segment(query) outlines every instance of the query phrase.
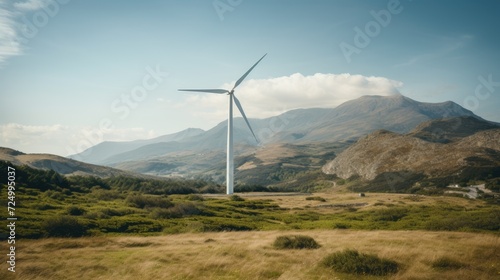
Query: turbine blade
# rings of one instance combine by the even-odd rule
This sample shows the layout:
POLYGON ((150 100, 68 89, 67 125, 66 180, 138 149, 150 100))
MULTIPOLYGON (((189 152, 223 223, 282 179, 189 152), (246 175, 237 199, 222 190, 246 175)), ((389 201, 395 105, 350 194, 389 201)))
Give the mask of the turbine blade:
POLYGON ((222 94, 229 93, 229 91, 224 89, 178 89, 178 91, 182 91, 197 92, 202 92, 213 93, 222 94))
POLYGON ((267 54, 267 53, 255 63, 244 75, 237 80, 233 88, 233 91, 238 85, 242 84, 241 83, 247 76, 256 66, 267 54))
POLYGON ((233 96, 235 103, 244 119, 250 130, 252 134, 257 142, 258 144, 259 142, 259 141, 255 135, 249 123, 248 119, 247 119, 242 107, 241 104, 234 94, 233 95, 233 96))

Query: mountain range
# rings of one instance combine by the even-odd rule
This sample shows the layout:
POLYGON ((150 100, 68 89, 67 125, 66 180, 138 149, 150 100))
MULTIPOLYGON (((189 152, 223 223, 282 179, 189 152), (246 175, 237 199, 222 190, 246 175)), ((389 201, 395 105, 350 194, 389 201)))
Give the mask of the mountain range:
MULTIPOLYGON (((283 187, 283 182, 294 182, 298 185, 311 180, 324 173, 344 178, 358 176, 366 180, 372 180, 385 173, 409 171, 426 176, 446 176, 471 169, 475 166, 485 167, 486 172, 494 172, 499 164, 498 132, 499 124, 484 120, 453 102, 433 103, 418 102, 402 95, 386 96, 365 96, 342 104, 334 108, 297 109, 267 119, 249 119, 261 143, 256 143, 241 117, 234 120, 236 183, 283 187)), ((103 142, 79 154, 66 158, 43 154, 26 154, 6 148, 0 149, 0 159, 41 169, 52 169, 65 175, 90 175, 105 177, 122 175, 143 176, 138 174, 166 177, 175 176, 203 179, 223 183, 225 179, 226 122, 222 122, 213 128, 206 131, 194 128, 152 139, 123 142, 103 142)), ((329 182, 332 177, 324 177, 329 182)))
MULTIPOLYGON (((242 118, 235 118, 234 123, 234 141, 237 155, 243 157, 271 149, 277 145, 286 145, 291 148, 338 142, 350 143, 367 134, 379 129, 384 129, 398 133, 408 133, 419 124, 428 120, 461 116, 471 116, 480 120, 481 118, 453 102, 431 103, 418 102, 402 95, 393 95, 389 96, 365 96, 344 103, 335 108, 296 109, 270 118, 249 120, 260 142, 255 141, 242 118)), ((193 128, 153 139, 127 142, 103 142, 79 154, 69 157, 89 163, 104 165, 131 171, 161 176, 178 175, 191 176, 210 173, 218 180, 223 180, 223 173, 225 157, 227 122, 223 121, 211 129, 205 131, 193 128)), ((328 154, 328 150, 320 154, 328 154)))

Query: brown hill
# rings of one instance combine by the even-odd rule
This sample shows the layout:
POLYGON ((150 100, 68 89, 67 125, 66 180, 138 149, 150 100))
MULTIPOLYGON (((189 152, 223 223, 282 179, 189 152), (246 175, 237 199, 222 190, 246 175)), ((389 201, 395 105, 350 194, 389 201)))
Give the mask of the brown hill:
POLYGON ((36 169, 53 170, 64 175, 81 175, 85 176, 88 175, 100 177, 106 177, 124 175, 132 176, 132 173, 112 168, 89 164, 50 154, 27 154, 8 148, 0 147, 0 160, 7 161, 15 165, 26 165, 36 169))
POLYGON ((485 130, 499 128, 499 124, 483 120, 476 117, 468 116, 464 116, 462 117, 449 118, 427 121, 422 123, 414 128, 409 134, 410 135, 427 141, 445 143, 460 139, 464 137, 472 135, 477 132, 485 130))
POLYGON ((481 120, 465 118, 452 118, 448 119, 426 122, 408 134, 404 135, 382 130, 373 133, 361 139, 323 167, 323 171, 328 174, 335 174, 342 178, 347 178, 358 175, 367 180, 374 180, 379 174, 399 172, 410 172, 416 174, 421 174, 431 177, 451 176, 462 172, 468 168, 500 168, 500 128, 496 125, 481 120))

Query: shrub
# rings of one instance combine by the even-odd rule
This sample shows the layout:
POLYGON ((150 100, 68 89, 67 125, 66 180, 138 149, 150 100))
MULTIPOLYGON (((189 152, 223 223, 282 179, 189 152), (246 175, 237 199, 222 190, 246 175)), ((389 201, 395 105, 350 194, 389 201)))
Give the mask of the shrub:
POLYGON ((333 228, 338 229, 346 229, 350 228, 350 225, 349 224, 341 223, 337 223, 333 225, 333 228))
POLYGON ((80 237, 86 235, 86 230, 84 225, 77 219, 71 216, 60 216, 58 217, 53 217, 45 220, 42 226, 48 237, 80 237))
POLYGON ((31 207, 34 209, 39 210, 47 210, 58 209, 61 207, 45 203, 40 203, 42 204, 35 204, 31 207))
POLYGON ((312 237, 301 235, 286 235, 284 236, 278 236, 275 240, 273 244, 274 247, 278 249, 316 249, 320 247, 320 246, 312 237))
POLYGON ((68 206, 66 213, 72 216, 81 216, 81 215, 85 214, 86 210, 80 207, 72 205, 74 206, 68 206))
POLYGON ((129 216, 119 217, 115 216, 108 219, 103 219, 96 221, 97 225, 101 232, 137 233, 155 232, 159 232, 164 228, 159 222, 143 217, 139 217, 129 216))
POLYGON ((203 187, 199 190, 200 192, 201 193, 222 193, 224 192, 224 188, 221 186, 208 185, 203 187))
POLYGON ((104 208, 100 209, 100 211, 104 216, 123 216, 127 215, 132 214, 134 213, 133 209, 128 208, 104 208))
POLYGON ((44 196, 48 198, 54 199, 55 200, 64 201, 64 200, 67 196, 60 192, 51 190, 48 190, 44 192, 44 196))
POLYGON ((322 202, 326 202, 326 199, 322 198, 324 197, 314 196, 310 196, 312 197, 307 197, 304 199, 309 200, 313 200, 322 202))
POLYGON ((226 222, 215 222, 217 223, 204 224, 199 228, 196 230, 199 232, 221 232, 240 231, 250 231, 256 229, 251 225, 234 223, 226 222))
POLYGON ((230 195, 230 200, 233 201, 243 201, 245 200, 241 197, 237 195, 232 195, 231 197, 230 195))
POLYGON ((462 263, 453 259, 446 257, 441 257, 434 261, 431 264, 434 269, 443 270, 459 269, 465 267, 465 264, 462 263))
POLYGON ((383 276, 389 274, 398 272, 399 267, 398 263, 391 260, 379 258, 378 256, 374 255, 360 253, 355 250, 347 249, 341 252, 337 252, 329 255, 322 260, 322 265, 333 269, 338 272, 356 274, 383 276))
POLYGON ((189 203, 180 203, 168 209, 162 209, 158 208, 154 210, 151 214, 151 217, 155 219, 164 218, 162 219, 169 218, 180 218, 185 216, 200 215, 204 214, 203 211, 198 208, 195 204, 191 203, 187 202, 189 203))
MULTIPOLYGON (((388 209, 382 209, 377 211, 372 214, 372 217, 374 221, 385 221, 394 222, 399 220, 406 216, 408 214, 408 210, 405 208, 390 208, 388 209)), ((385 205, 388 206, 390 205, 385 205)))
POLYGON ((186 196, 187 200, 194 201, 203 201, 205 200, 203 196, 198 194, 190 194, 186 196))
POLYGON ((155 196, 137 195, 129 195, 126 200, 128 203, 135 207, 140 208, 151 208, 155 207, 164 208, 168 208, 173 206, 173 204, 168 198, 164 197, 155 196))
POLYGON ((124 195, 118 191, 116 190, 107 190, 99 188, 93 188, 92 191, 92 196, 100 200, 109 201, 117 199, 123 199, 124 197, 124 195))

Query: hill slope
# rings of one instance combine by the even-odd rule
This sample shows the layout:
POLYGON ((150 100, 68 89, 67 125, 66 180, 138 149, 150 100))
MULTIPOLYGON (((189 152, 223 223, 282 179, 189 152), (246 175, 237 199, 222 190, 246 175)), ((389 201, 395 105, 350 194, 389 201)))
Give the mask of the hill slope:
POLYGON ((35 169, 52 170, 64 175, 87 175, 101 177, 106 177, 123 175, 132 176, 141 176, 138 174, 133 174, 129 172, 117 169, 85 163, 54 155, 48 154, 27 154, 8 148, 0 147, 0 160, 7 161, 15 165, 26 165, 35 169))
POLYGON ((500 168, 500 126, 496 125, 470 117, 462 117, 427 122, 419 126, 409 134, 404 135, 382 130, 373 133, 363 138, 340 154, 333 160, 323 167, 323 171, 328 174, 335 174, 342 178, 347 178, 358 175, 367 180, 372 180, 383 173, 409 172, 430 177, 453 176, 465 176, 465 174, 477 176, 499 176, 500 168))

